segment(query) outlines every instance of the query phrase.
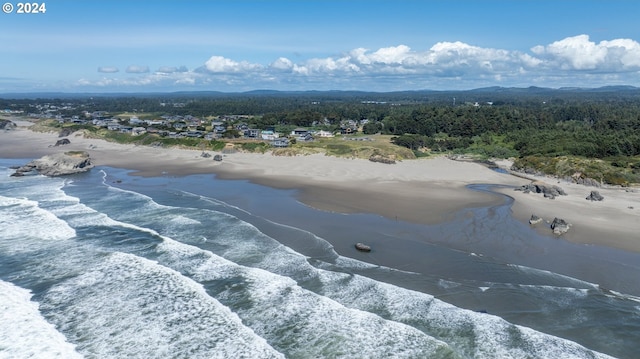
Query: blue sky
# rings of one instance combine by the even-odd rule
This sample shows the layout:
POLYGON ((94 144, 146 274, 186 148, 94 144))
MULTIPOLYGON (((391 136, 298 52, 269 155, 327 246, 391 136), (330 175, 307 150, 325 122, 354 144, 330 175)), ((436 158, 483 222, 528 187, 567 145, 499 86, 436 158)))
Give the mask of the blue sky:
POLYGON ((467 89, 490 86, 593 87, 607 85, 640 85, 640 28, 637 24, 640 5, 638 0, 474 0, 412 0, 272 1, 268 0, 154 1, 85 0, 75 1, 49 0, 44 14, 17 14, 15 0, 13 13, 0 13, 0 93, 53 91, 72 92, 156 92, 198 90, 234 92, 258 89, 295 90, 359 90, 382 91, 430 89, 436 90, 467 89))

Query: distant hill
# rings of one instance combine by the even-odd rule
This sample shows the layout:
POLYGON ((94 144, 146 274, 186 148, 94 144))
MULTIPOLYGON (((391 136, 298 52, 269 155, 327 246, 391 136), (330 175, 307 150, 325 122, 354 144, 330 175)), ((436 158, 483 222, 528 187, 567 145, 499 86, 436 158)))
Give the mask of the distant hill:
POLYGON ((568 87, 556 88, 558 89, 532 86, 524 88, 514 87, 502 87, 496 86, 466 90, 415 90, 384 92, 376 92, 345 90, 338 90, 320 91, 316 90, 298 91, 284 91, 265 89, 260 89, 244 92, 194 91, 162 92, 150 92, 128 93, 124 92, 110 93, 78 93, 56 92, 10 93, 0 94, 0 98, 9 99, 61 99, 84 98, 116 98, 133 97, 152 98, 156 97, 169 98, 214 98, 219 97, 223 98, 238 97, 314 97, 319 99, 344 98, 383 101, 412 100, 426 97, 445 98, 462 97, 459 99, 480 95, 484 98, 493 96, 502 97, 511 95, 516 96, 528 95, 549 96, 573 94, 597 93, 611 93, 640 94, 640 87, 619 85, 621 86, 606 86, 594 88, 568 87))

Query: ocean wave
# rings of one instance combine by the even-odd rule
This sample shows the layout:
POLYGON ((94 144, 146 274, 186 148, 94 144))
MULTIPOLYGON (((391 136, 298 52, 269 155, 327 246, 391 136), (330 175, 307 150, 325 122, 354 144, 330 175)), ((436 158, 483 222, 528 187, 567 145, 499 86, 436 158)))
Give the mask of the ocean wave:
POLYGON ((74 342, 78 343, 78 350, 99 357, 155 358, 166 357, 211 358, 285 358, 267 343, 244 325, 237 315, 208 295, 199 284, 170 269, 151 261, 134 255, 116 252, 111 254, 99 265, 89 269, 81 275, 55 285, 43 298, 42 309, 46 316, 59 327, 74 342))
POLYGON ((31 301, 32 296, 29 291, 4 281, 0 281, 0 328, 0 357, 9 358, 75 359, 84 357, 75 351, 75 346, 67 341, 64 335, 57 331, 53 325, 45 320, 40 313, 38 303, 31 301))

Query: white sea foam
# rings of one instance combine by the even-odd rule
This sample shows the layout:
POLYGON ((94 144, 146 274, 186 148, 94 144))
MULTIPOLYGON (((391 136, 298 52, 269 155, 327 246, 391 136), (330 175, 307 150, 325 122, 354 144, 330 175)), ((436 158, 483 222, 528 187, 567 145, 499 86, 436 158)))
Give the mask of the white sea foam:
POLYGON ((40 358, 44 359, 55 358, 67 359, 82 358, 75 350, 74 345, 70 344, 62 334, 56 330, 54 326, 46 321, 39 312, 37 303, 31 301, 31 292, 7 282, 0 281, 0 329, 0 358, 40 358))
POLYGON ((385 320, 371 313, 350 309, 332 300, 301 288, 294 280, 259 269, 241 267, 214 254, 173 241, 167 240, 156 248, 163 253, 158 259, 163 264, 177 268, 200 281, 210 282, 221 279, 221 272, 242 282, 241 286, 230 286, 218 295, 223 302, 240 303, 236 310, 246 324, 260 335, 268 339, 278 349, 293 357, 311 357, 336 356, 348 358, 388 358, 436 357, 449 351, 447 345, 409 326, 385 320))
POLYGON ((172 217, 169 221, 173 224, 179 225, 181 226, 199 225, 203 224, 200 221, 186 217, 182 215, 177 215, 179 216, 172 217))
POLYGON ((593 352, 574 342, 535 331, 531 329, 511 324, 496 316, 462 309, 441 301, 429 295, 399 288, 395 286, 375 281, 361 276, 329 272, 321 272, 320 277, 325 285, 325 294, 341 303, 365 310, 375 310, 388 313, 388 318, 400 322, 409 323, 431 335, 448 343, 460 356, 479 358, 521 358, 525 357, 540 358, 607 358, 606 355, 593 352))
POLYGON ((284 356, 276 351, 250 329, 244 326, 239 318, 216 300, 207 295, 202 286, 173 270, 146 259, 123 253, 111 253, 105 261, 81 275, 54 286, 45 296, 42 306, 62 329, 78 342, 78 350, 100 357, 127 357, 148 358, 171 357, 206 358, 283 358, 284 356))
POLYGON ((0 227, 2 231, 4 239, 19 239, 24 240, 28 239, 49 240, 64 240, 74 237, 76 234, 75 230, 64 221, 59 218, 50 211, 40 208, 39 203, 33 200, 0 196, 0 227))

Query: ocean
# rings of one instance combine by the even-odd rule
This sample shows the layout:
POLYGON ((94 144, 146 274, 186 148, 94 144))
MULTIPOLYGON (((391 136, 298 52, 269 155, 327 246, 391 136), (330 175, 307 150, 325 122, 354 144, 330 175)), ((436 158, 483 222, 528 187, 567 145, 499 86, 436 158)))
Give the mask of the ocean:
MULTIPOLYGON (((546 237, 510 217, 511 198, 502 195, 504 203, 490 207, 465 209, 443 224, 428 226, 401 222, 371 214, 341 214, 315 210, 297 201, 294 190, 271 189, 245 181, 217 179, 214 175, 139 177, 119 168, 97 167, 86 173, 60 178, 38 176, 10 177, 11 167, 27 161, 3 159, 0 165, 0 358, 562 358, 637 358, 640 348, 640 255, 604 248, 573 244, 558 238, 546 237), (357 252, 353 246, 357 241, 372 245, 371 253, 357 252)), ((491 191, 492 185, 477 185, 472 190, 491 191)))

